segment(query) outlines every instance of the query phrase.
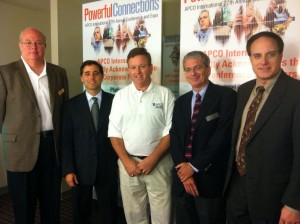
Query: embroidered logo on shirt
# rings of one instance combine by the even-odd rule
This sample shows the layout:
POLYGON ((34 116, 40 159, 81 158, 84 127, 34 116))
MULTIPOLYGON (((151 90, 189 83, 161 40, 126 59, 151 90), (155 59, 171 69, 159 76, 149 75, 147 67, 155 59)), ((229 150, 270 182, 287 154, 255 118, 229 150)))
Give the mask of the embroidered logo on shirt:
POLYGON ((160 109, 163 109, 163 103, 153 103, 153 107, 160 109))

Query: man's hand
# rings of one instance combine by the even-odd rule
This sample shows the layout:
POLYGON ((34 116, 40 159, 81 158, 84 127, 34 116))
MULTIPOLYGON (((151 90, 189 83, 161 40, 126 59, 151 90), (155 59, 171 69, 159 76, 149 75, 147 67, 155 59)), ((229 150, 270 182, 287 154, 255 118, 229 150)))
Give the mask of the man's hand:
POLYGON ((193 177, 188 178, 185 182, 184 180, 183 184, 185 189, 187 193, 195 197, 195 196, 199 196, 199 193, 193 177))
POLYGON ((286 206, 284 206, 281 211, 281 215, 280 217, 279 224, 300 224, 300 211, 295 210, 290 208, 286 206))
POLYGON ((127 161, 123 163, 125 169, 129 176, 136 176, 141 174, 141 171, 138 166, 138 162, 130 158, 127 159, 129 160, 125 160, 127 161))
POLYGON ((177 170, 177 174, 179 178, 181 181, 182 182, 186 181, 189 178, 193 176, 191 175, 193 175, 195 171, 194 170, 188 162, 185 162, 181 163, 175 167, 177 170))
POLYGON ((141 170, 142 174, 146 175, 150 173, 155 166, 157 162, 153 157, 149 156, 144 159, 138 164, 138 168, 141 170))
POLYGON ((66 175, 65 179, 67 184, 71 187, 73 187, 77 185, 78 183, 77 177, 75 173, 70 173, 66 175))

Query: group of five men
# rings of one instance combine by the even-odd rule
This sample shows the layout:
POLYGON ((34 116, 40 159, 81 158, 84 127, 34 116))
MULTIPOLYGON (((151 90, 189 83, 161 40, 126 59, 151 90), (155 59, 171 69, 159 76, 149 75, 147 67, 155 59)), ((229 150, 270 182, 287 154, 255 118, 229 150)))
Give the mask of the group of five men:
POLYGON ((44 60, 46 37, 36 28, 27 28, 21 32, 19 46, 21 53, 21 60, 0 67, 0 131, 9 188, 13 204, 16 223, 34 223, 37 198, 39 202, 41 223, 60 223, 60 184, 62 175, 72 190, 73 223, 91 223, 92 188, 96 192, 100 209, 101 223, 117 223, 117 194, 119 177, 124 210, 127 223, 147 223, 160 224, 171 223, 174 218, 176 223, 242 223, 300 223, 300 99, 300 82, 287 76, 281 68, 284 44, 279 36, 270 32, 263 32, 253 35, 248 41, 246 47, 256 78, 240 86, 237 93, 232 89, 213 84, 209 79, 211 70, 209 57, 201 51, 188 52, 183 59, 183 67, 186 79, 193 89, 176 100, 170 90, 151 81, 153 67, 150 53, 144 48, 133 48, 127 56, 128 72, 133 83, 118 91, 115 96, 100 89, 104 74, 102 66, 95 61, 90 60, 83 62, 80 68, 80 78, 85 87, 84 92, 68 100, 68 83, 65 70, 44 60))

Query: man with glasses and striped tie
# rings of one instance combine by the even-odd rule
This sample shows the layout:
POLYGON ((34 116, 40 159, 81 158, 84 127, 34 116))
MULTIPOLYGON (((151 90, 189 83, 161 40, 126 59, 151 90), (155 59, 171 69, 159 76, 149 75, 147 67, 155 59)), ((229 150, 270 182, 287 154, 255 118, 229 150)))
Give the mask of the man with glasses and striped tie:
POLYGON ((171 145, 171 152, 175 167, 173 175, 173 196, 175 208, 176 223, 194 224, 195 223, 226 223, 225 206, 225 202, 222 198, 222 192, 224 184, 227 164, 230 148, 231 131, 235 107, 236 97, 235 91, 229 88, 216 85, 209 81, 209 77, 211 70, 209 57, 201 51, 192 51, 185 55, 183 59, 183 67, 186 78, 193 90, 181 96, 176 100, 173 114, 172 127, 170 131, 171 145))

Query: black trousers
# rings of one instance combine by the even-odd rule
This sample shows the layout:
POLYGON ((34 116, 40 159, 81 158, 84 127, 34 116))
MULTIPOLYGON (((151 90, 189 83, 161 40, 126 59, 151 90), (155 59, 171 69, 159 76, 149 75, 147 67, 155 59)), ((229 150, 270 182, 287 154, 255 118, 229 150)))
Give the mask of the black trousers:
POLYGON ((7 171, 8 188, 10 193, 13 205, 16 224, 33 224, 35 219, 35 213, 37 205, 37 201, 39 202, 40 216, 40 224, 60 224, 60 209, 61 177, 61 171, 56 159, 54 144, 54 137, 52 133, 51 135, 43 136, 40 137, 40 145, 38 158, 35 166, 31 172, 13 172, 7 171))
MULTIPOLYGON (((99 215, 100 219, 96 222, 103 224, 116 224, 118 216, 117 211, 117 200, 118 196, 117 185, 117 181, 115 182, 111 182, 111 184, 104 184, 106 185, 96 184, 94 185, 97 197, 97 201, 99 206, 99 215)), ((92 194, 93 186, 89 185, 78 185, 72 188, 72 197, 73 219, 73 224, 91 224, 92 214, 92 194)))
POLYGON ((180 197, 174 196, 173 197, 175 209, 175 217, 176 223, 181 224, 181 223, 188 224, 226 224, 226 206, 225 208, 226 203, 224 199, 220 198, 210 198, 194 197, 184 192, 184 195, 180 197))
POLYGON ((247 199, 246 184, 246 177, 244 176, 240 176, 236 170, 235 169, 229 186, 227 198, 227 224, 278 224, 279 221, 263 220, 252 217, 250 213, 249 212, 247 199))

